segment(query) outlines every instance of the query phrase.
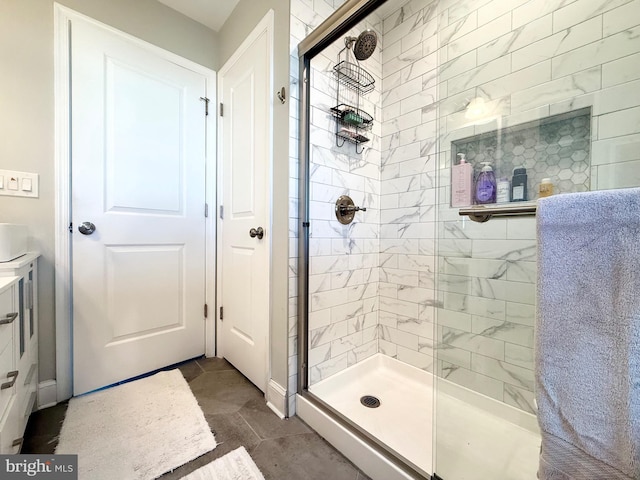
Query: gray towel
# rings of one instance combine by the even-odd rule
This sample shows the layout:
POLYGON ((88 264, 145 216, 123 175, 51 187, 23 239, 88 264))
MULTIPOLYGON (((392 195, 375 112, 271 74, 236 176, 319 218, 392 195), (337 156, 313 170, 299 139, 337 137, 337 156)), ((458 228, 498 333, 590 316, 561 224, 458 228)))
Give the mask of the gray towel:
MULTIPOLYGON (((541 199, 538 206, 538 273, 535 377, 539 422, 543 436, 551 434, 634 479, 640 479, 640 189, 614 190, 562 195, 541 199)), ((540 474, 548 469, 543 443, 540 474)))

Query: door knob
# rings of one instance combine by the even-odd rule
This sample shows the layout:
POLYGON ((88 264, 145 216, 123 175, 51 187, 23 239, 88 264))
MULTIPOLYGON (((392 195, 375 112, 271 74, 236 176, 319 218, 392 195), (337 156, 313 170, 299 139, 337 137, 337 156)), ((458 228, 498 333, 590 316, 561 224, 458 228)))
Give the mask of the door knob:
POLYGON ((96 229, 95 225, 93 223, 89 222, 83 222, 78 228, 79 232, 83 234, 84 235, 89 235, 93 234, 96 229))
POLYGON ((258 239, 262 239, 264 235, 264 231, 262 227, 258 227, 257 229, 255 228, 251 228, 249 232, 250 237, 254 238, 257 237, 258 239))

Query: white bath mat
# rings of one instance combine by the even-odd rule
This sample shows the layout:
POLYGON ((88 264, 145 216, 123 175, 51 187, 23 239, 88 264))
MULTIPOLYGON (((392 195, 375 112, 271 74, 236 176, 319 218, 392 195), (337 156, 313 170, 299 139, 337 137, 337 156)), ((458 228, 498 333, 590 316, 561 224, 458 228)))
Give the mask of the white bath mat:
POLYGON ((181 480, 265 480, 262 474, 243 446, 234 450, 186 476, 181 480))
POLYGON ((184 378, 179 370, 172 370, 70 400, 60 436, 56 454, 78 454, 79 478, 95 480, 140 480, 153 479, 190 461, 215 448, 216 442, 204 415, 184 378))

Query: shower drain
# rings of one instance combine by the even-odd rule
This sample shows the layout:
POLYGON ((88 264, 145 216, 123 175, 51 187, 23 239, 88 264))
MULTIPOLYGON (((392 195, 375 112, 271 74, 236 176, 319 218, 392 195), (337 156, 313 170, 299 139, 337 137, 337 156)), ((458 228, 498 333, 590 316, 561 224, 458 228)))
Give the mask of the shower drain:
POLYGON ((375 408, 379 407, 381 403, 379 399, 377 397, 369 395, 364 395, 366 396, 361 397, 360 401, 363 406, 370 408, 375 408))

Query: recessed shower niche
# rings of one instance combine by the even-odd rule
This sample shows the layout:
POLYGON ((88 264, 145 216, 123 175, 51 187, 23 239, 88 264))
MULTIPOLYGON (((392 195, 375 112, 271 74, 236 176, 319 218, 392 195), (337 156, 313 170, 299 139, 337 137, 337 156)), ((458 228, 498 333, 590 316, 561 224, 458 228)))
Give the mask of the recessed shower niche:
POLYGON ((452 165, 459 164, 459 154, 464 154, 467 162, 474 166, 474 180, 480 171, 483 162, 491 162, 497 180, 504 179, 511 180, 515 168, 526 168, 528 200, 537 200, 539 187, 543 179, 550 178, 555 193, 581 192, 590 190, 590 179, 591 108, 583 109, 547 117, 541 119, 452 141, 452 165))

